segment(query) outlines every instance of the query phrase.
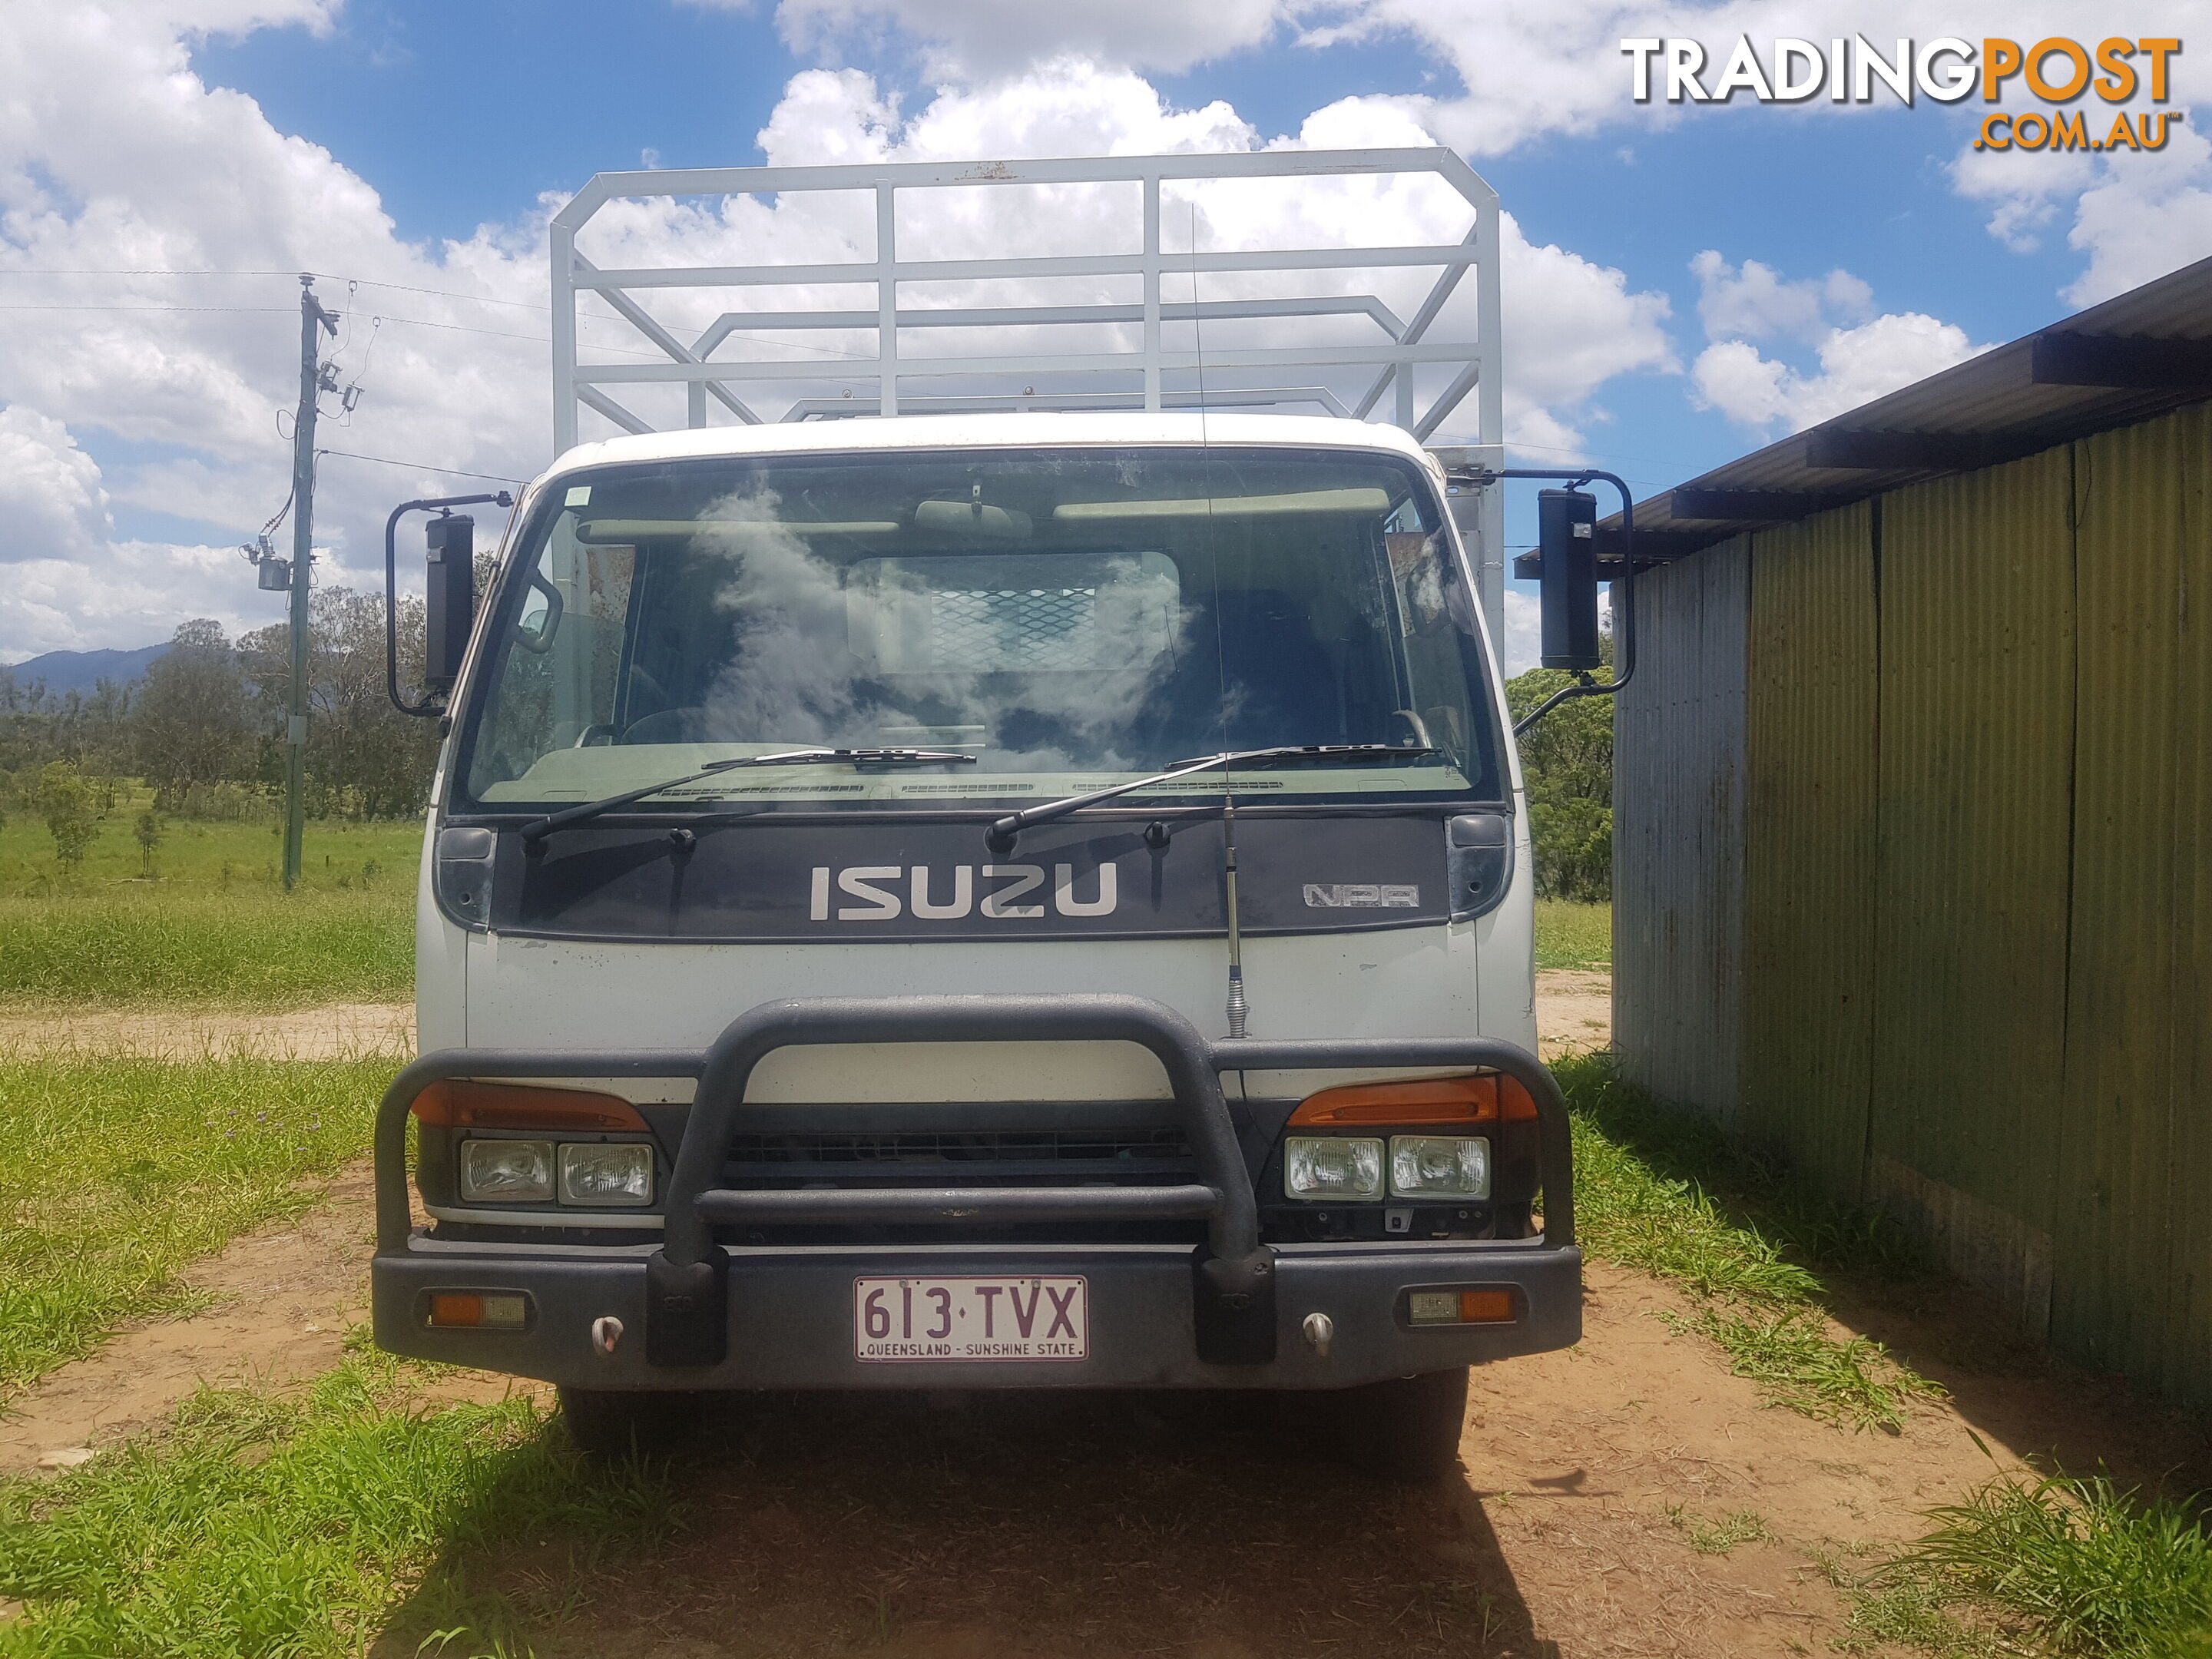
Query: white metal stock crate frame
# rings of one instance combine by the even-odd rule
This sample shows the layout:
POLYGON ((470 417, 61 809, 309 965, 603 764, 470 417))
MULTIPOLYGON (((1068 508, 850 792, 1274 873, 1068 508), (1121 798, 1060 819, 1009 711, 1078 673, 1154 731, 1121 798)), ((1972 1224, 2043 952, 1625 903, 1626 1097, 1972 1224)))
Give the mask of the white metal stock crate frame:
MULTIPOLYGON (((1325 386, 1225 387, 1203 394, 1208 404, 1312 404, 1364 419, 1395 386, 1393 422, 1425 439, 1473 391, 1482 445, 1498 443, 1503 413, 1496 350, 1499 330, 1498 195, 1455 153, 1442 148, 1067 159, 953 164, 916 163, 627 172, 597 174, 551 221, 555 440, 560 450, 574 446, 580 404, 633 433, 655 429, 601 388, 621 384, 681 382, 689 389, 689 426, 705 426, 709 397, 744 423, 761 420, 736 390, 747 383, 875 379, 882 415, 956 408, 1195 408, 1201 393, 1163 389, 1169 372, 1373 366, 1375 381, 1350 409, 1325 386), (1453 188, 1472 208, 1474 222, 1462 242, 1438 246, 1164 252, 1160 192, 1163 182, 1432 173, 1453 188), (827 264, 599 269, 576 251, 576 234, 613 199, 872 191, 878 240, 874 259, 827 264), (896 193, 930 188, 1097 183, 1141 185, 1142 246, 1139 252, 927 260, 900 258, 896 250, 896 193), (1179 273, 1322 270, 1437 266, 1441 271, 1410 321, 1370 295, 1172 303, 1163 300, 1163 277, 1179 273), (689 343, 648 313, 634 290, 775 287, 802 284, 872 284, 874 310, 727 311, 689 343), (1018 327, 1076 323, 1142 323, 1136 351, 915 357, 901 355, 901 329, 1018 327), (1133 275, 1142 278, 1141 304, 899 308, 896 292, 903 283, 1133 275), (1372 342, 1179 351, 1163 346, 1162 325, 1170 321, 1365 315, 1376 325, 1372 342), (716 356, 742 328, 748 335, 781 331, 874 330, 877 356, 815 363, 716 356), (902 397, 902 380, 1036 375, 1142 375, 1142 391, 902 397), (668 362, 586 364, 578 361, 577 298, 596 292, 668 362), (1425 335, 1470 268, 1476 271, 1476 341, 1431 343, 1425 335), (1457 365, 1457 376, 1417 416, 1413 372, 1421 364, 1457 365)), ((855 413, 853 398, 799 399, 785 419, 855 413)))
MULTIPOLYGON (((556 453, 575 445, 580 405, 635 434, 656 429, 605 389, 623 385, 680 383, 687 388, 688 426, 705 427, 710 398, 744 424, 763 420, 740 393, 749 385, 875 380, 877 398, 798 398, 781 418, 997 410, 1243 408, 1304 404, 1364 420, 1389 394, 1390 422, 1425 441, 1474 393, 1479 441, 1465 459, 1493 469, 1503 465, 1498 195, 1455 153, 1443 147, 1012 161, 665 170, 599 173, 550 222, 554 435, 556 453), (1160 231, 1164 183, 1421 174, 1439 178, 1472 209, 1473 224, 1457 244, 1165 252, 1160 231), (876 257, 839 263, 600 269, 576 250, 577 235, 608 203, 622 198, 705 198, 830 191, 873 193, 876 257), (903 259, 897 252, 897 193, 948 187, 1131 183, 1141 185, 1141 238, 1138 252, 986 258, 903 259), (1182 274, 1425 268, 1438 272, 1411 319, 1401 319, 1376 295, 1342 294, 1169 303, 1163 278, 1182 274), (872 284, 874 309, 726 311, 688 343, 640 304, 637 291, 771 288, 816 284, 872 284), (901 352, 900 330, 1021 328, 1058 324, 1141 324, 1136 350, 910 356, 901 352), (1138 276, 1139 303, 902 308, 898 289, 908 283, 1138 276), (1346 343, 1170 350, 1161 337, 1166 323, 1365 316, 1373 333, 1346 343), (717 355, 754 335, 836 330, 874 331, 877 355, 808 362, 717 355), (596 293, 667 362, 580 362, 578 299, 596 293), (1165 386, 1168 374, 1371 368, 1364 392, 1347 401, 1326 385, 1165 386), (1431 342, 1427 333, 1470 270, 1475 273, 1475 340, 1431 342), (1013 379, 1119 377, 1122 385, 1099 390, 1007 391, 1013 379), (1425 364, 1457 371, 1423 410, 1416 405, 1415 374, 1425 364), (970 382, 969 390, 921 395, 908 389, 917 380, 970 382)), ((1502 519, 1495 489, 1453 503, 1474 558, 1494 640, 1502 609, 1502 519)))

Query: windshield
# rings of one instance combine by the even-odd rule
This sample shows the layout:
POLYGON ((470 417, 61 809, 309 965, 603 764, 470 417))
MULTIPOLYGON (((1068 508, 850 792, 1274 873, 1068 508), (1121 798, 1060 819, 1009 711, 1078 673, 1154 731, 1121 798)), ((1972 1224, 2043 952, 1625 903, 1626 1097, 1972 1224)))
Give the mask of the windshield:
MULTIPOLYGON (((652 811, 689 801, 748 802, 797 811, 1018 805, 1127 781, 1193 756, 1277 744, 1390 744, 1407 758, 1237 773, 1236 793, 1261 799, 1499 799, 1503 792, 1472 603, 1426 480, 1413 464, 1370 452, 1162 448, 725 458, 605 469, 558 483, 536 514, 490 627, 490 659, 475 679, 461 753, 461 809, 554 808, 678 778, 726 758, 804 748, 927 748, 975 756, 975 764, 878 769, 838 762, 722 772, 653 797, 652 811)), ((1218 772, 1133 793, 1130 801, 1223 793, 1218 772)))

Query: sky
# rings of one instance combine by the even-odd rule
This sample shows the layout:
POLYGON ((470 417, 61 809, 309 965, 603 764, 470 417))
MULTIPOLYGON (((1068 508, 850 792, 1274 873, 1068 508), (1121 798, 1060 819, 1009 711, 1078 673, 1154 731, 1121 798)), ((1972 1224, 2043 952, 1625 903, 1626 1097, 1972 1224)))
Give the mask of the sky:
MULTIPOLYGON (((1869 100, 1636 102, 1624 38, 1700 40, 1717 65, 1742 36, 1771 61, 1775 39, 2075 38, 2094 46, 2113 26, 2087 3, 1550 0, 76 0, 0 9, 0 663, 54 649, 147 646, 195 616, 239 631, 282 617, 240 552, 287 500, 301 270, 343 321, 328 352, 353 409, 326 396, 316 522, 317 582, 374 587, 392 505, 531 477, 551 460, 545 309, 547 219, 598 170, 1443 143, 1462 153, 1503 198, 1505 436, 1515 465, 1606 466, 1650 493, 2212 252, 2212 143, 2191 125, 2209 0, 2169 5, 2128 27, 2181 40, 2163 108, 2185 113, 2159 153, 1997 154, 1973 148, 1984 102, 1869 100)), ((596 226, 601 262, 757 262, 866 254, 824 198, 623 204, 596 226)), ((1336 239, 1455 240, 1449 204, 1419 195, 1308 195, 1262 209, 1194 198, 1190 234, 1306 246, 1336 239)), ((1008 198, 940 228, 947 252, 1082 233, 1081 213, 1038 226, 1008 198)), ((1532 657, 1533 600, 1509 594, 1508 670, 1532 657)), ((637 343, 613 320, 586 320, 584 339, 611 351, 637 343)))

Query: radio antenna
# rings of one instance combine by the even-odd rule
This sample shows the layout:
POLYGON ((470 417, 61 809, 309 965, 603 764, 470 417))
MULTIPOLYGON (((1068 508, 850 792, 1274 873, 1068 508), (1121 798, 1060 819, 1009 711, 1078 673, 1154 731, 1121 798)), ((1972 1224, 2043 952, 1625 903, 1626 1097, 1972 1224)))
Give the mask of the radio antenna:
MULTIPOLYGON (((1221 617, 1220 546, 1214 519, 1214 494, 1211 468, 1209 420, 1203 359, 1203 327, 1199 291, 1196 204, 1194 196, 1189 205, 1193 325, 1199 400, 1202 465, 1206 491, 1207 545, 1211 557, 1220 706, 1225 714, 1229 706, 1225 645, 1221 617)), ((1228 1037, 1240 1040, 1247 1035, 1248 1005, 1242 964, 1233 781, 1230 768, 1223 768, 1224 892, 1228 957, 1225 1014, 1228 1037)), ((1221 739, 1226 747, 1229 737, 1224 726, 1221 739)))

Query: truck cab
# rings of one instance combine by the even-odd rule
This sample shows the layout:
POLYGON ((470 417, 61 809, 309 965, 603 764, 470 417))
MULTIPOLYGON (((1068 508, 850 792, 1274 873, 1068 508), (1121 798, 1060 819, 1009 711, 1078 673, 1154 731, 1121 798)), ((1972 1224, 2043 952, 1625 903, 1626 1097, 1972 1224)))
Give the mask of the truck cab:
POLYGON ((420 883, 417 1059, 392 1085, 379 1117, 375 1339, 388 1350, 553 1382, 578 1440, 603 1451, 667 1443, 698 1397, 720 1389, 1104 1389, 1296 1390, 1334 1396, 1353 1454, 1395 1474, 1443 1468, 1457 1449, 1469 1366, 1571 1345, 1581 1332, 1568 1129, 1558 1089, 1535 1057, 1528 826, 1479 581, 1438 463, 1407 429, 1348 417, 1157 407, 801 418, 622 436, 571 447, 523 493, 451 688, 420 883))

